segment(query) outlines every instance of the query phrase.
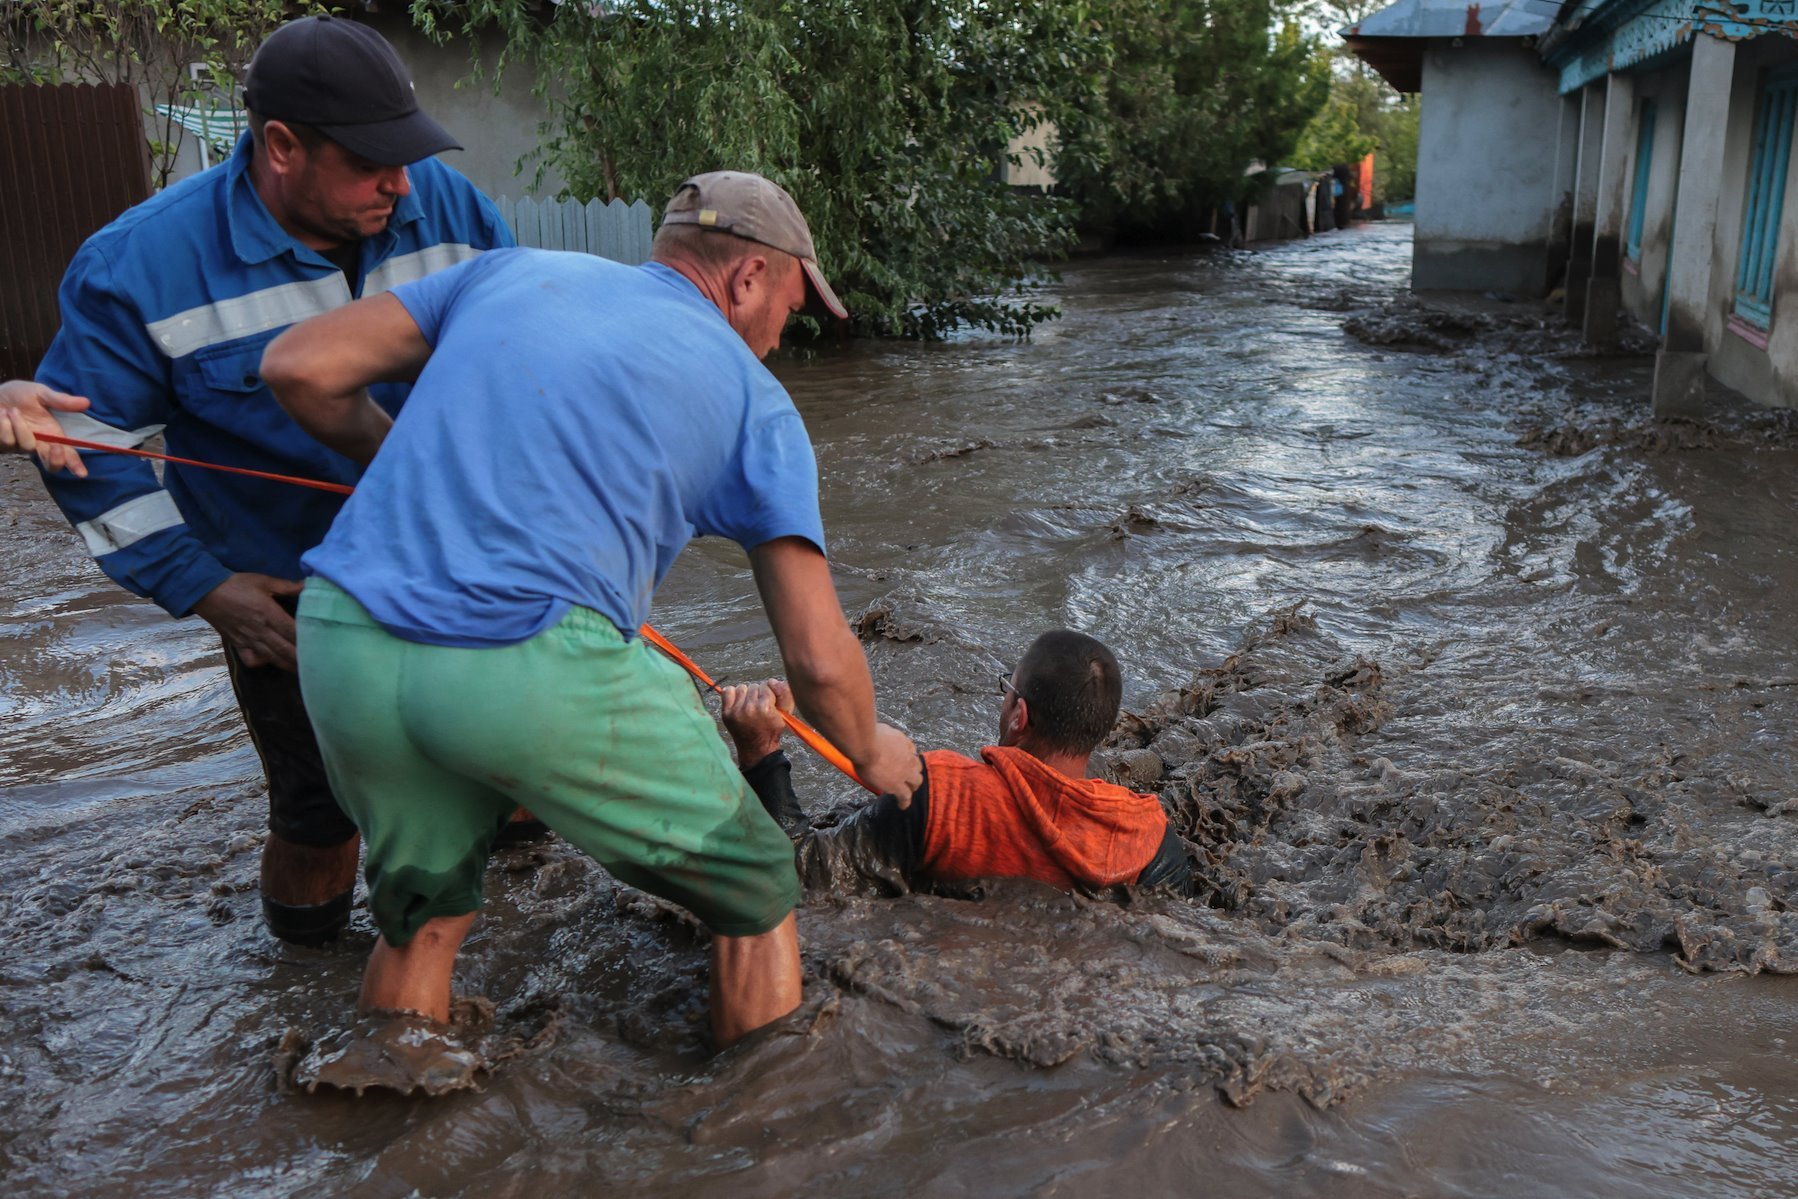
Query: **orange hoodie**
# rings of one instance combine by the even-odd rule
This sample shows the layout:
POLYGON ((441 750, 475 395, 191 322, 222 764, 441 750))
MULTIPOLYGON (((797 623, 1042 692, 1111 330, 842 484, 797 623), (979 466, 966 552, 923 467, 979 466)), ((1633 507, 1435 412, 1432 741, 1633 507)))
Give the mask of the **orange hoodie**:
POLYGON ((1166 832, 1167 820, 1157 798, 1096 779, 1075 779, 1058 772, 1024 750, 987 746, 978 762, 951 751, 928 751, 924 756, 928 771, 928 809, 920 871, 946 881, 991 877, 1025 877, 1068 889, 1080 884, 1095 887, 1132 883, 1156 855, 1166 832))

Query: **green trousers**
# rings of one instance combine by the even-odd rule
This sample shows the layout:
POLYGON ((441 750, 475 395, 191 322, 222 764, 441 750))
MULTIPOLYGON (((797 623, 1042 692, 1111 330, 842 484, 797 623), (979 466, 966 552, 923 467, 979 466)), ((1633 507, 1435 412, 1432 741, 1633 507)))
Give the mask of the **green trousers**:
POLYGON ((779 925, 801 897, 790 842, 751 794, 685 672, 639 639, 627 641, 605 616, 577 606, 555 626, 522 643, 494 648, 452 648, 407 641, 386 633, 348 593, 317 576, 307 583, 299 605, 298 638, 302 691, 335 795, 364 836, 370 910, 388 943, 404 945, 428 919, 477 911, 492 838, 521 804, 620 880, 684 906, 714 932, 728 936, 757 935, 779 925))

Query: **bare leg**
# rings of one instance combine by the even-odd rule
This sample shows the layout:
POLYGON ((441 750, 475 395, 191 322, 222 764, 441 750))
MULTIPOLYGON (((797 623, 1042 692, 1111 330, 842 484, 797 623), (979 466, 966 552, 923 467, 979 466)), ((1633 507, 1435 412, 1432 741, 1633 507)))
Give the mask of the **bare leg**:
POLYGON ((440 1024, 449 1020, 450 984, 456 955, 477 913, 431 918, 406 945, 395 947, 381 937, 371 955, 365 974, 359 1000, 360 1011, 394 1011, 418 1013, 440 1024))
POLYGON ((803 995, 795 913, 790 913, 780 925, 766 933, 747 937, 712 937, 710 1012, 714 1038, 721 1049, 747 1034, 797 1009, 803 995))
POLYGON ((317 905, 354 889, 357 872, 359 838, 354 836, 338 846, 319 848, 299 844, 270 833, 265 843, 261 862, 260 889, 264 896, 287 905, 317 905))

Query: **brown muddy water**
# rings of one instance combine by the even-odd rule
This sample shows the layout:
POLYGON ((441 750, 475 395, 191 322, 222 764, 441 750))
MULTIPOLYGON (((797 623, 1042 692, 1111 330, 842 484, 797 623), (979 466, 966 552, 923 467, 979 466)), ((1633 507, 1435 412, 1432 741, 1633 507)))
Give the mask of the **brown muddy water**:
MULTIPOLYGON (((815 895, 802 913, 808 996, 798 1019, 716 1058, 702 1046, 704 941, 684 919, 555 846, 501 856, 457 986, 492 1003, 473 1019, 482 1086, 432 1100, 296 1088, 283 1075, 298 1054, 345 1029, 371 927, 331 953, 281 950, 259 928, 254 879, 265 804, 212 637, 120 594, 99 576, 17 462, 0 489, 0 1189, 9 1195, 439 1196, 583 1194, 1738 1196, 1798 1193, 1798 916, 1798 791, 1795 787, 1798 441, 1782 418, 1742 412, 1664 426, 1646 420, 1647 358, 1588 356, 1526 306, 1486 303, 1474 317, 1421 313, 1401 301, 1410 228, 1387 225, 1244 255, 1121 257, 1075 265, 1053 290, 1068 314, 1031 341, 864 346, 779 365, 814 433, 840 588, 867 641, 884 711, 926 746, 978 747, 995 723, 991 678, 1044 626, 1085 627, 1118 649, 1128 688, 1108 767, 1162 793, 1193 848, 1205 897, 1106 904, 1014 883, 936 896, 815 895)), ((734 679, 769 673, 775 661, 739 554, 700 544, 657 598, 657 623, 710 667, 734 679)), ((857 802, 853 788, 807 761, 800 784, 827 811, 857 802)))

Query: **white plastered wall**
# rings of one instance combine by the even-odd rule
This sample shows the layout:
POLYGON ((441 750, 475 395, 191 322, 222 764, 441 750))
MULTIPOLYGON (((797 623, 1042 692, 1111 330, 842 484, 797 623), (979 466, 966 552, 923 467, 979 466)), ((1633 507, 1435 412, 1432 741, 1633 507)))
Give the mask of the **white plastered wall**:
POLYGON ((1798 408, 1798 153, 1789 160, 1778 238, 1773 313, 1765 350, 1729 325, 1743 228, 1756 111, 1761 81, 1769 67, 1798 61, 1798 43, 1781 36, 1766 36, 1738 46, 1731 93, 1724 165, 1713 246, 1714 255, 1705 332, 1708 374, 1760 404, 1798 408))

